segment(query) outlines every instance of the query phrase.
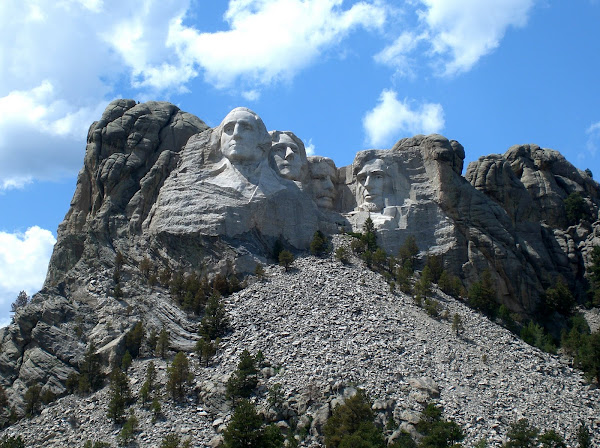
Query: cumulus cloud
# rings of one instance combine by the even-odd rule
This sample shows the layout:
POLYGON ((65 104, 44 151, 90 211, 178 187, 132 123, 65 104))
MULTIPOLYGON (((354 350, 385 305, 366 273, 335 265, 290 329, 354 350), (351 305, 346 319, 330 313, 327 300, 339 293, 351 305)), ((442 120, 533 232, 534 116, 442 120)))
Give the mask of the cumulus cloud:
POLYGON ((390 90, 384 90, 380 95, 378 104, 371 110, 367 112, 363 119, 363 126, 367 135, 367 143, 375 147, 379 146, 390 145, 404 134, 417 134, 422 133, 427 134, 440 132, 445 125, 442 105, 433 103, 425 103, 417 104, 409 99, 398 100, 396 91, 390 90))
POLYGON ((0 232, 0 322, 6 318, 6 313, 20 291, 24 290, 30 295, 35 293, 43 286, 49 260, 56 240, 50 231, 35 226, 30 228, 24 233, 14 233, 0 232))
POLYGON ((271 82, 291 79, 299 71, 315 61, 326 50, 337 44, 353 30, 359 28, 379 28, 384 24, 386 16, 385 8, 376 4, 358 2, 347 9, 342 8, 343 0, 231 0, 224 17, 231 29, 213 33, 203 33, 183 23, 182 16, 172 22, 169 32, 168 44, 174 48, 182 61, 192 61, 201 68, 207 81, 218 88, 227 88, 240 79, 255 85, 267 85, 271 82))
POLYGON ((133 61, 149 69, 144 78, 149 86, 172 83, 173 74, 168 70, 169 59, 165 56, 171 53, 165 44, 170 21, 189 6, 186 0, 165 0, 161 2, 146 0, 129 4, 114 0, 70 0, 55 2, 4 0, 0 4, 0 39, 5 42, 0 53, 0 189, 17 188, 36 179, 53 179, 75 174, 82 163, 88 126, 98 118, 110 99, 117 94, 113 89, 119 80, 131 78, 132 86, 140 75, 131 69, 127 62, 133 61), (105 36, 107 30, 114 32, 112 41, 105 36), (127 28, 137 20, 141 25, 127 28))
POLYGON ((513 27, 523 27, 536 0, 415 0, 414 4, 421 5, 415 10, 417 18, 416 23, 406 23, 410 31, 405 31, 392 43, 375 56, 377 62, 396 67, 400 74, 411 75, 411 68, 415 63, 411 56, 419 51, 419 59, 428 61, 436 67, 443 67, 438 74, 445 75, 453 75, 468 71, 483 57, 498 47, 508 28, 513 27))
POLYGON ((82 164, 87 129, 91 122, 100 115, 104 105, 93 107, 77 107, 67 101, 56 97, 54 85, 45 79, 37 86, 27 91, 12 91, 0 99, 0 190, 22 187, 32 181, 33 176, 39 179, 51 179, 75 172, 82 164))

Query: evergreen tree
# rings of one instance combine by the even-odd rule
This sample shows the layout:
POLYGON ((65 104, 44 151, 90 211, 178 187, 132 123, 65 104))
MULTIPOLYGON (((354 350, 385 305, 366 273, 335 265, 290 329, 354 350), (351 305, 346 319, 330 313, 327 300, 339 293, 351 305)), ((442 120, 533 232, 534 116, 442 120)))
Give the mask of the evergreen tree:
POLYGON ((428 403, 425 407, 421 414, 420 420, 416 425, 416 429, 423 436, 419 445, 420 448, 445 448, 453 446, 460 442, 464 438, 464 434, 461 428, 453 421, 444 421, 442 418, 443 409, 432 403, 428 403))
POLYGON ((418 301, 425 299, 431 295, 432 281, 431 272, 428 266, 425 266, 418 281, 416 282, 415 287, 418 301))
POLYGON ((377 239, 376 232, 373 220, 369 216, 363 225, 363 233, 361 239, 366 246, 367 251, 372 252, 376 251, 378 246, 377 245, 377 239))
POLYGON ((147 367, 145 381, 142 386, 140 390, 139 397, 144 407, 150 400, 151 393, 155 388, 155 383, 157 375, 155 365, 153 361, 150 361, 147 367))
POLYGON ((225 334, 229 326, 229 320, 225 308, 218 295, 212 294, 205 309, 205 313, 200 324, 199 333, 205 340, 210 341, 217 339, 225 334))
POLYGON ((84 356, 84 358, 80 365, 80 373, 78 377, 78 389, 79 393, 89 393, 100 389, 104 383, 104 376, 101 370, 101 360, 100 355, 96 354, 96 348, 93 342, 91 342, 84 356))
POLYGON ((170 344, 170 336, 164 326, 158 336, 156 347, 156 352, 162 359, 166 359, 170 344))
POLYGON ((0 448, 25 448, 25 444, 21 436, 20 435, 15 437, 13 436, 4 436, 0 441, 0 448))
POLYGON ((428 254, 426 261, 426 266, 428 266, 430 270, 432 282, 437 284, 439 281, 443 271, 444 271, 443 267, 442 258, 440 255, 436 255, 428 254))
POLYGON ((255 269, 254 274, 258 279, 262 281, 264 279, 265 275, 265 271, 264 267, 261 263, 257 263, 255 269))
POLYGON ((414 236, 411 235, 406 238, 399 251, 398 255, 398 259, 401 266, 408 270, 412 273, 414 271, 416 258, 419 252, 419 249, 416 243, 416 240, 414 236))
POLYGON ((179 446, 180 440, 180 436, 174 433, 170 433, 164 437, 161 443, 160 448, 178 448, 179 446))
POLYGON ((278 261, 279 259, 279 264, 284 267, 286 272, 288 272, 290 268, 294 261, 294 257, 292 253, 286 250, 282 250, 279 254, 278 261))
POLYGON ((120 368, 114 368, 110 376, 109 406, 108 406, 107 417, 115 423, 119 423, 123 421, 125 408, 131 401, 131 394, 129 381, 125 373, 120 368))
POLYGON ((347 399, 343 404, 336 407, 324 426, 325 442, 327 448, 352 447, 384 448, 386 446, 381 431, 376 428, 373 422, 374 416, 369 400, 363 391, 359 389, 355 395, 347 399), (364 440, 365 444, 359 444, 361 440, 364 440))
POLYGON ((574 298, 563 278, 559 276, 553 288, 548 288, 545 292, 545 302, 549 311, 555 311, 566 316, 571 314, 576 303, 574 298))
POLYGON ((481 280, 473 284, 469 290, 468 295, 468 303, 471 307, 481 311, 489 317, 493 319, 496 315, 498 306, 495 299, 496 295, 495 290, 490 271, 486 269, 483 271, 481 280))
POLYGON ((452 328, 453 332, 455 332, 456 336, 460 336, 461 333, 464 332, 464 324, 463 324, 461 316, 457 313, 455 313, 453 317, 452 328))
POLYGON ((143 341, 144 333, 144 329, 142 321, 138 321, 134 327, 125 335, 125 350, 129 352, 132 358, 137 358, 143 341))
POLYGON ((214 341, 208 341, 201 337, 196 344, 196 351, 200 359, 200 360, 204 360, 206 367, 208 367, 211 359, 216 355, 218 346, 221 340, 218 338, 214 341))
POLYGON ((14 302, 11 305, 11 312, 15 312, 26 305, 30 302, 30 297, 27 295, 26 291, 21 291, 18 295, 14 302))
POLYGON ((247 400, 243 399, 237 405, 230 421, 223 434, 224 440, 224 446, 227 448, 279 448, 284 446, 284 439, 277 427, 273 425, 264 428, 262 420, 257 413, 253 404, 247 400))
POLYGON ((258 372, 255 358, 245 349, 240 356, 240 360, 236 369, 228 381, 226 387, 227 397, 231 399, 235 402, 236 398, 248 398, 256 387, 258 383, 258 372))
POLYGON ((538 439, 541 448, 568 448, 563 438, 554 430, 550 430, 543 433, 538 439))
POLYGON ((321 231, 317 230, 314 234, 312 239, 310 243, 310 254, 317 256, 322 256, 329 252, 329 245, 327 239, 321 231))
POLYGON ((592 440, 590 433, 586 424, 582 421, 581 421, 577 431, 577 439, 579 448, 590 448, 592 440))
POLYGON ((579 192, 573 192, 564 200, 564 204, 566 213, 567 220, 569 225, 575 225, 588 216, 589 211, 584 199, 579 192))
POLYGON ((126 373, 131 365, 132 363, 132 357, 128 350, 126 351, 122 358, 121 362, 121 366, 122 370, 126 373))
POLYGON ((138 420, 132 409, 128 418, 122 428, 117 437, 117 442, 120 447, 124 447, 128 446, 132 443, 135 438, 135 434, 137 430, 138 424, 138 420))
POLYGON ((590 292, 592 304, 596 306, 600 306, 600 246, 594 246, 591 256, 591 265, 589 269, 589 275, 590 281, 592 288, 590 292))
POLYGON ((179 401, 183 400, 185 397, 187 386, 191 379, 191 373, 189 367, 189 362, 186 356, 183 352, 178 352, 167 371, 168 377, 166 388, 174 400, 179 401))
POLYGON ((502 446, 505 448, 535 448, 538 444, 537 438, 539 431, 535 426, 530 425, 528 419, 521 419, 511 424, 507 435, 508 441, 502 446))
POLYGON ((335 254, 336 259, 338 259, 341 263, 346 264, 349 262, 349 255, 348 251, 345 247, 341 246, 336 249, 335 254))
POLYGON ((34 384, 28 388, 24 395, 25 407, 25 412, 28 417, 31 417, 38 413, 41 405, 41 388, 38 384, 34 384))

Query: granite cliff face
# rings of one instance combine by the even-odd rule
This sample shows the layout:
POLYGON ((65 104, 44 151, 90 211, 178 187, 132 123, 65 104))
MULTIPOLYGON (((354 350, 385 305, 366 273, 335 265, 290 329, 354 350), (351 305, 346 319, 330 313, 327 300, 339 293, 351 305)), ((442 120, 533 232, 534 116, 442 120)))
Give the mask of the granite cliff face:
MULTIPOLYGON (((465 287, 479 280, 482 271, 489 269, 497 287, 497 300, 516 312, 530 316, 542 305, 541 295, 560 275, 582 299, 586 288, 584 273, 593 246, 600 244, 598 219, 600 187, 587 174, 576 169, 557 152, 532 145, 511 147, 505 154, 482 157, 463 173, 464 149, 459 143, 436 134, 402 139, 392 149, 359 151, 351 166, 339 168, 326 157, 307 157, 302 141, 289 131, 268 131, 259 116, 245 108, 234 109, 217 128, 210 128, 197 118, 168 103, 119 100, 110 104, 100 120, 90 127, 84 161, 70 209, 60 227, 46 282, 31 304, 15 313, 14 323, 0 331, 0 382, 17 408, 22 408, 24 391, 34 382, 61 395, 68 375, 75 371, 91 341, 108 364, 123 354, 124 334, 141 320, 148 330, 166 328, 171 332, 173 349, 191 351, 197 338, 198 317, 188 314, 174 304, 168 289, 144 285, 139 265, 146 257, 158 268, 225 276, 253 273, 257 263, 269 262, 275 241, 298 253, 306 250, 316 229, 332 236, 345 230, 360 231, 368 216, 375 222, 379 245, 394 255, 408 236, 416 237, 421 265, 428 254, 440 254, 445 268, 461 278, 465 287), (585 203, 585 217, 569 226, 564 200, 577 191, 585 203), (115 297, 114 265, 118 254, 123 258, 121 272, 122 296, 115 297)), ((230 312, 236 315, 243 293, 230 303, 230 312)), ((224 361, 232 365, 236 354, 232 344, 224 361)), ((368 385, 375 394, 385 395, 378 385, 368 385)), ((338 371, 339 377, 359 381, 338 371)))

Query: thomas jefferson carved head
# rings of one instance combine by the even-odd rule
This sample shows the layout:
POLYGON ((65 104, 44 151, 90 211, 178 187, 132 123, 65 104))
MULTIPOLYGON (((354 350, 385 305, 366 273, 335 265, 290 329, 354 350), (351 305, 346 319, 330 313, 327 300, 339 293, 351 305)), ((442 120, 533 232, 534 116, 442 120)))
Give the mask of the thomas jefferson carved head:
POLYGON ((295 136, 292 132, 286 131, 271 131, 270 133, 272 138, 271 161, 274 169, 283 177, 290 180, 298 181, 302 181, 305 176, 307 169, 307 159, 304 145, 300 139, 295 136))

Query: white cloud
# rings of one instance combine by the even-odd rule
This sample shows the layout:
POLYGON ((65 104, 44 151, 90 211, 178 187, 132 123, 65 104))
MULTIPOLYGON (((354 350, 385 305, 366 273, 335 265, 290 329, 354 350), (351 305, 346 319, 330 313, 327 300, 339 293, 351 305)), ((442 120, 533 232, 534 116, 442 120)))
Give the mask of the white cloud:
POLYGON ((315 146, 311 137, 305 144, 306 155, 309 156, 314 156, 315 154, 315 146))
POLYGON ((414 72, 413 67, 415 63, 409 54, 413 53, 419 43, 427 38, 427 34, 417 34, 411 31, 405 31, 390 45, 386 47, 374 57, 375 61, 396 68, 399 75, 404 76, 413 76, 414 72))
POLYGON ((47 80, 43 80, 39 85, 28 91, 15 90, 0 98, 0 190, 21 187, 31 182, 34 176, 39 179, 51 179, 75 172, 82 164, 87 130, 92 121, 100 116, 104 105, 99 103, 96 107, 77 107, 65 100, 57 98, 54 86, 47 80))
POLYGON ((399 138, 403 136, 422 133, 427 134, 440 132, 445 125, 442 105, 433 103, 423 103, 415 106, 414 101, 406 99, 402 101, 397 99, 397 93, 392 90, 384 90, 381 94, 378 103, 375 108, 367 112, 363 119, 363 126, 367 135, 368 144, 377 147, 391 144, 399 138))
POLYGON ((242 92, 242 95, 246 100, 251 101, 257 101, 260 97, 260 91, 256 89, 252 89, 252 90, 242 92))
POLYGON ((512 26, 521 27, 526 24, 529 12, 536 0, 420 0, 426 8, 418 12, 421 22, 425 24, 430 37, 430 41, 434 54, 439 55, 445 60, 450 59, 445 64, 444 74, 451 75, 467 71, 482 57, 497 48, 507 29, 512 26))
MULTIPOLYGON (((36 293, 42 286, 45 278, 49 260, 56 240, 50 231, 35 226, 30 228, 24 233, 14 233, 0 232, 0 308, 6 311, 20 291, 24 290, 30 295, 36 293)), ((4 316, 0 316, 0 320, 4 320, 4 316)))
POLYGON ((453 75, 468 71, 483 57, 497 48, 509 27, 521 27, 526 24, 528 15, 536 0, 412 0, 406 4, 415 6, 416 19, 412 22, 403 15, 400 20, 402 32, 394 41, 375 56, 377 62, 396 68, 399 75, 412 77, 417 62, 428 63, 433 66, 439 75, 453 75))
POLYGON ((189 0, 176 0, 125 2, 114 0, 65 0, 57 2, 48 2, 40 0, 2 0, 0 4, 0 38, 3 43, 0 53, 0 189, 17 188, 32 180, 53 179, 75 174, 82 164, 88 127, 101 113, 115 93, 114 88, 122 79, 130 79, 133 87, 156 90, 180 81, 181 71, 172 69, 169 64, 178 59, 166 45, 170 21, 189 7, 189 0), (144 76, 130 67, 146 70, 144 76), (112 39, 106 39, 106 32, 111 33, 112 39), (144 81, 143 85, 138 81, 141 76, 144 81))
POLYGON ((181 61, 191 61, 203 70, 205 79, 218 88, 225 88, 234 85, 240 78, 254 86, 267 85, 274 81, 289 80, 299 71, 317 60, 322 53, 337 44, 353 30, 360 27, 372 29, 384 25, 386 15, 384 7, 364 2, 357 2, 348 9, 342 9, 343 0, 231 0, 224 17, 230 25, 230 30, 212 33, 202 33, 191 27, 184 25, 182 16, 171 22, 168 44, 174 48, 181 61))

